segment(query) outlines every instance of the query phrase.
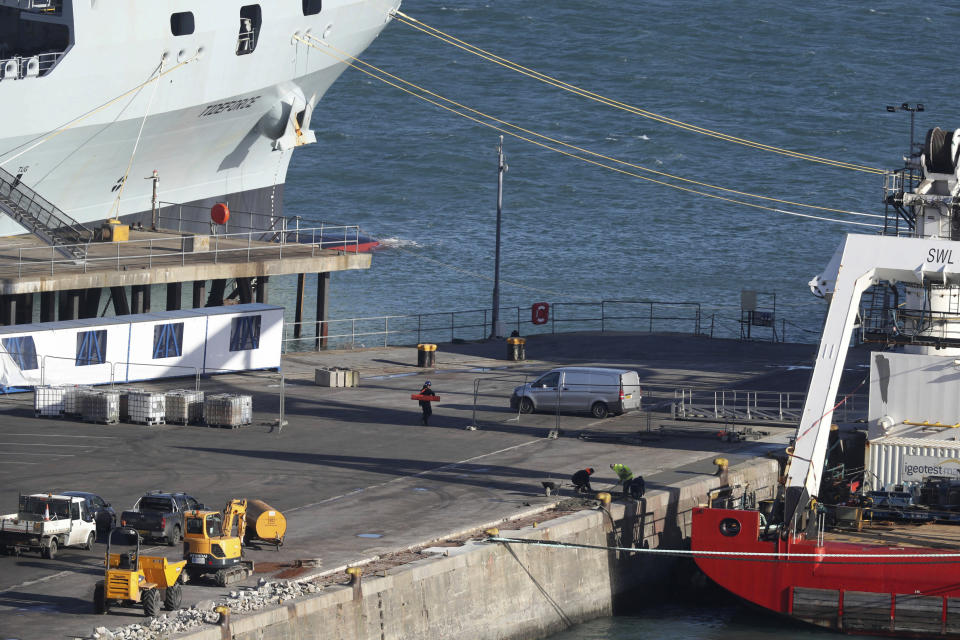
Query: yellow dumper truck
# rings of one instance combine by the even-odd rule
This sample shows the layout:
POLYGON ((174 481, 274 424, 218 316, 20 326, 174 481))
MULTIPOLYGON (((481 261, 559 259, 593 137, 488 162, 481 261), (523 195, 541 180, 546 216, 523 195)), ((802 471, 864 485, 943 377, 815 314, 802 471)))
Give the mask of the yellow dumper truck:
POLYGON ((170 562, 167 558, 158 556, 143 556, 140 552, 140 537, 134 529, 121 527, 113 529, 108 536, 104 580, 96 584, 94 594, 94 608, 96 613, 107 614, 112 604, 135 603, 142 604, 145 615, 153 617, 159 614, 162 605, 164 609, 173 610, 180 606, 186 561, 170 562))

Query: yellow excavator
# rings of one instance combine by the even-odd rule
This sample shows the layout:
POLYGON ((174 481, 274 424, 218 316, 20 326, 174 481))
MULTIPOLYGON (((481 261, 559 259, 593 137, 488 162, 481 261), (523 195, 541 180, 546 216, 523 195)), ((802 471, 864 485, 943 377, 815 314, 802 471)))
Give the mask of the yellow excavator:
POLYGON ((191 579, 199 577, 212 577, 215 583, 222 587, 242 580, 253 574, 254 568, 253 561, 244 560, 242 542, 245 534, 247 499, 233 499, 226 504, 222 512, 218 511, 200 510, 188 511, 184 516, 184 558, 187 562, 186 570, 191 579))

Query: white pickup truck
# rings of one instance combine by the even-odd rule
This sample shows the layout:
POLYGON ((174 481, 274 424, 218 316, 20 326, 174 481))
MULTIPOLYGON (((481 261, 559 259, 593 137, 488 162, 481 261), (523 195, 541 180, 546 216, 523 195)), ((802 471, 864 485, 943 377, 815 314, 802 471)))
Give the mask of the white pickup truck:
POLYGON ((24 550, 38 551, 42 557, 53 559, 61 547, 80 547, 91 550, 96 540, 96 525, 94 517, 88 510, 83 498, 56 494, 20 495, 18 513, 0 516, 0 549, 18 554, 24 550))

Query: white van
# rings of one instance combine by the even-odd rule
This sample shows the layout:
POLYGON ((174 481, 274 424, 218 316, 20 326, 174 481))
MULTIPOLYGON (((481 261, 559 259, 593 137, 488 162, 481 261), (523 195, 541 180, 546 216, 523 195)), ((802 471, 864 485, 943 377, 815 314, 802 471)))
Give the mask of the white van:
POLYGON ((638 373, 632 370, 591 367, 563 367, 551 370, 532 382, 515 388, 510 403, 513 410, 523 413, 531 413, 538 410, 549 411, 562 411, 590 412, 596 418, 603 418, 611 414, 621 414, 626 411, 640 408, 642 397, 638 373))

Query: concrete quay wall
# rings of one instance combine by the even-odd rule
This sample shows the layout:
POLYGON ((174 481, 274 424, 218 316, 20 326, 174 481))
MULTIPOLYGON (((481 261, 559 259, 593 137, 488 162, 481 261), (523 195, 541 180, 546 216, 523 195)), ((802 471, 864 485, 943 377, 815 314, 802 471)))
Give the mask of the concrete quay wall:
MULTIPOLYGON (((690 561, 635 553, 588 549, 573 549, 505 543, 472 542, 462 547, 450 547, 445 555, 427 555, 423 559, 388 570, 384 575, 364 575, 359 588, 351 586, 326 587, 321 593, 255 613, 233 617, 225 627, 211 626, 180 636, 192 640, 298 640, 321 637, 339 640, 463 639, 533 639, 548 636, 574 624, 611 614, 617 601, 641 596, 643 591, 661 589, 677 575, 679 566, 690 561)), ((648 548, 682 548, 690 536, 691 508, 706 502, 708 492, 720 486, 718 477, 701 475, 649 493, 640 502, 614 503, 609 511, 585 510, 516 531, 500 530, 503 537, 558 541, 588 545, 648 548)), ((779 469, 775 460, 757 459, 730 470, 729 483, 755 491, 758 499, 774 496, 779 469)))

